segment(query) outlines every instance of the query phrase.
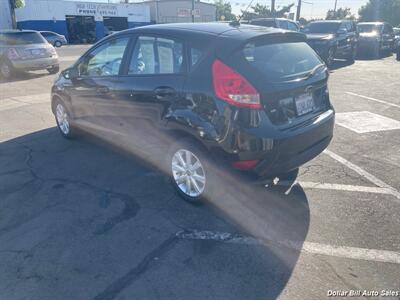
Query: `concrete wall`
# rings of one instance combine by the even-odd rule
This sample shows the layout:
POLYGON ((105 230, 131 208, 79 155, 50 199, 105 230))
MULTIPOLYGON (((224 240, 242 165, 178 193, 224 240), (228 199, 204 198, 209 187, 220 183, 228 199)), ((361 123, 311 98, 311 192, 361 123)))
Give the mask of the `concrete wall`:
POLYGON ((110 16, 127 17, 129 28, 145 25, 150 23, 150 10, 148 5, 140 4, 113 4, 89 2, 58 1, 38 0, 27 0, 25 7, 16 10, 17 24, 19 29, 50 30, 65 35, 68 40, 68 35, 66 23, 66 15, 94 16, 96 23, 96 38, 101 39, 104 35, 103 16, 110 16))
MULTIPOLYGON (((152 1, 144 2, 150 6, 150 15, 153 22, 159 23, 192 22, 192 18, 190 13, 192 6, 192 1, 182 0, 163 0, 159 1, 152 1)), ((216 9, 215 5, 210 4, 201 2, 195 2, 195 22, 210 22, 216 20, 216 9)))
POLYGON ((5 29, 11 29, 12 27, 12 23, 10 7, 9 0, 0 0, 0 30, 5 29))

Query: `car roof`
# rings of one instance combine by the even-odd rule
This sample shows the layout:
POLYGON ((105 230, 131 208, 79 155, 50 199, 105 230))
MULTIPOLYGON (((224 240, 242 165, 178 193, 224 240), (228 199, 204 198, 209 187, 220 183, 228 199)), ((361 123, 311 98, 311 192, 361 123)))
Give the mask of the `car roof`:
POLYGON ((274 28, 243 24, 237 25, 233 25, 229 23, 210 22, 208 23, 175 23, 151 25, 134 28, 121 31, 113 35, 114 36, 130 33, 167 34, 173 35, 176 34, 183 35, 187 34, 191 37, 196 36, 206 36, 208 35, 233 38, 238 39, 248 39, 259 35, 278 34, 282 34, 290 31, 274 28))
POLYGON ((16 30, 11 29, 9 30, 0 30, 0 33, 4 33, 2 34, 7 33, 35 33, 39 31, 31 30, 16 30))

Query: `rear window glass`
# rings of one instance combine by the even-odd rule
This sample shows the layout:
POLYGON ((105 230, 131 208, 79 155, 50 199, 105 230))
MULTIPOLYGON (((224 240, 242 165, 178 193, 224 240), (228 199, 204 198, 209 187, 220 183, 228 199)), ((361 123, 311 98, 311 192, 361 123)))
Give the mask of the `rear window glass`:
POLYGON ((5 33, 1 35, 0 36, 0 43, 10 45, 18 45, 33 44, 37 44, 46 43, 46 41, 39 33, 35 32, 17 32, 15 33, 5 33))
POLYGON ((304 73, 308 72, 315 68, 318 65, 322 64, 322 62, 312 49, 305 42, 296 42, 294 43, 285 43, 262 45, 257 45, 253 43, 248 43, 242 50, 244 56, 247 62, 265 76, 268 81, 282 81, 289 80, 304 73))
POLYGON ((342 23, 336 22, 318 22, 314 23, 310 23, 305 29, 305 32, 308 33, 336 33, 338 30, 341 24, 342 23))

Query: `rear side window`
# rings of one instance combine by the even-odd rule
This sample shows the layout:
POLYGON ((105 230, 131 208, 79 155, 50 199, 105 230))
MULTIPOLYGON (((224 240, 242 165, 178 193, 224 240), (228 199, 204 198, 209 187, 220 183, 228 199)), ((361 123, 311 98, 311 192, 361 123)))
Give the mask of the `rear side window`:
POLYGON ((261 45, 257 45, 254 43, 249 43, 243 48, 242 52, 247 62, 254 68, 264 75, 268 81, 282 81, 289 80, 293 77, 298 76, 311 70, 322 63, 320 59, 310 47, 305 42, 295 42, 293 43, 285 43, 261 45))
POLYGON ((128 74, 173 74, 182 72, 183 60, 183 47, 182 43, 171 39, 141 36, 137 39, 129 67, 128 74))
POLYGON ((47 43, 47 41, 42 37, 40 33, 36 32, 14 32, 12 33, 5 33, 0 36, 0 42, 1 44, 12 45, 21 45, 38 44, 47 43))

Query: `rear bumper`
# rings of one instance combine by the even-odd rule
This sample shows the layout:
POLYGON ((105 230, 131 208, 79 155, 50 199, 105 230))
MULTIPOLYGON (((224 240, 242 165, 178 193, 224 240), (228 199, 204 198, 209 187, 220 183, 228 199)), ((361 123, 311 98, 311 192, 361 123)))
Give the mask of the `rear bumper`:
POLYGON ((329 144, 333 136, 334 122, 334 111, 331 109, 323 113, 301 128, 287 132, 282 132, 281 136, 273 139, 269 143, 273 145, 269 151, 246 153, 239 155, 242 159, 249 160, 256 159, 260 161, 253 169, 243 172, 251 178, 257 180, 270 178, 297 168, 311 160, 320 154, 329 144))
POLYGON ((41 58, 37 59, 12 61, 12 63, 13 67, 17 70, 25 71, 34 70, 41 70, 53 67, 59 65, 59 62, 58 57, 52 57, 48 58, 41 58))

